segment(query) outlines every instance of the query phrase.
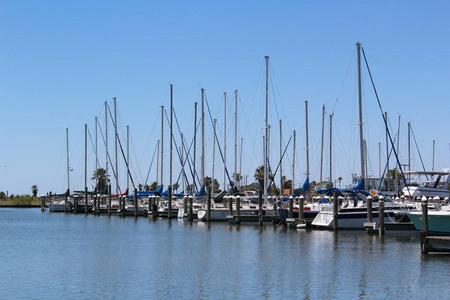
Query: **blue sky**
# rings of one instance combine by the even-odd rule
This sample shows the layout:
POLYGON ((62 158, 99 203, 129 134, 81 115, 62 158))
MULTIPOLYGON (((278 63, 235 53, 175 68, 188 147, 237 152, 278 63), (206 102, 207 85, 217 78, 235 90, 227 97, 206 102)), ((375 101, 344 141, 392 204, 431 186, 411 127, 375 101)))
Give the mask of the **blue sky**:
MULTIPOLYGON (((223 93, 227 92, 227 165, 231 174, 234 169, 234 90, 238 89, 238 138, 243 140, 242 163, 237 166, 250 183, 257 166, 262 165, 262 141, 264 122, 264 56, 270 56, 270 85, 271 165, 275 168, 279 159, 279 119, 282 123, 284 148, 293 131, 297 131, 295 183, 298 187, 305 179, 306 166, 305 143, 305 99, 309 104, 310 179, 319 181, 322 111, 322 105, 326 105, 326 133, 329 129, 329 115, 333 112, 333 179, 343 177, 342 185, 351 183, 351 173, 360 173, 358 131, 357 125, 356 42, 360 41, 365 51, 384 111, 388 112, 390 126, 394 136, 400 123, 400 161, 407 165, 407 123, 411 123, 426 169, 432 169, 432 146, 435 139, 435 171, 450 167, 447 123, 449 108, 449 3, 445 1, 116 1, 3 1, 0 6, 0 81, 0 99, 2 106, 0 161, 0 190, 12 194, 29 194, 31 185, 38 184, 40 195, 50 191, 59 193, 67 190, 65 130, 69 128, 71 190, 84 189, 84 123, 88 124, 93 139, 95 130, 94 117, 98 117, 104 131, 104 100, 112 106, 112 98, 117 97, 119 135, 122 143, 126 145, 126 125, 130 128, 131 172, 136 183, 145 183, 157 141, 160 137, 161 105, 169 107, 169 83, 174 86, 174 108, 186 139, 190 142, 193 138, 194 102, 200 102, 200 89, 204 88, 213 118, 217 118, 217 128, 222 150, 224 145, 224 112, 223 93)), ((385 164, 385 135, 380 112, 366 71, 363 73, 364 127, 369 155, 369 176, 379 176, 379 142, 383 150, 381 161, 385 164)), ((211 177, 213 140, 211 121, 207 113, 205 145, 206 175, 211 177)), ((291 180, 293 151, 290 143, 283 164, 283 173, 291 180)), ((169 139, 166 131, 164 144, 165 174, 164 184, 168 183, 169 139)), ((215 177, 223 184, 223 164, 216 149, 215 177)), ((88 177, 92 175, 96 158, 91 143, 88 147, 88 177)), ((329 141, 325 145, 323 179, 329 178, 329 141)), ((126 186, 124 163, 119 159, 119 186, 126 186)), ((410 169, 421 169, 420 157, 415 150, 410 169)), ((147 181, 156 181, 156 156, 147 181)), ((99 137, 100 164, 104 167, 104 147, 99 137)), ((179 177, 180 165, 174 162, 173 180, 179 177)), ((109 149, 114 161, 113 138, 110 134, 109 149)), ((201 152, 200 137, 197 141, 197 163, 201 152)), ((176 129, 176 143, 181 140, 176 129)), ((93 182, 89 179, 87 187, 92 188, 93 182)))

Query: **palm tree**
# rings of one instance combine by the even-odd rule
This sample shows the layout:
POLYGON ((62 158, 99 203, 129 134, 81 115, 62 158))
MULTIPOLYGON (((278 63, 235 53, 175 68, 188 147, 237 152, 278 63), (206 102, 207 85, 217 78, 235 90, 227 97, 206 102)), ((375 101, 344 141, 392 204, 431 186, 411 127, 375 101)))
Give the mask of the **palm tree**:
POLYGON ((344 179, 342 177, 338 177, 339 184, 339 188, 341 188, 341 181, 344 179))
POLYGON ((107 170, 103 168, 99 168, 94 171, 93 176, 91 179, 96 181, 96 191, 105 191, 109 182, 109 178, 107 178, 106 171, 107 170))
POLYGON ((156 181, 154 182, 150 185, 150 190, 153 191, 157 189, 158 187, 158 182, 156 181))
MULTIPOLYGON (((255 170, 254 178, 259 182, 260 188, 261 190, 264 186, 264 165, 260 166, 255 170)), ((271 173, 271 170, 269 166, 268 178, 269 182, 272 181, 273 181, 274 177, 271 173)))
POLYGON ((262 189, 264 185, 264 165, 260 166, 255 170, 254 177, 258 182, 260 187, 260 189, 262 189))
POLYGON ((38 190, 38 186, 36 185, 32 185, 31 189, 32 191, 33 196, 36 197, 37 197, 38 190))
POLYGON ((177 182, 173 184, 173 190, 177 191, 179 187, 179 183, 177 182))

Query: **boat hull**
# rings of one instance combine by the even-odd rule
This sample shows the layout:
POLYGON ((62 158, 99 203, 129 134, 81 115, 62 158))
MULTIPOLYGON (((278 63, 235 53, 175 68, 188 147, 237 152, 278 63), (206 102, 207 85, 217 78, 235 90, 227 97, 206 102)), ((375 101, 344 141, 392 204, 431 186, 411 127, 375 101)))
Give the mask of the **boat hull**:
MULTIPOLYGON (((441 235, 450 235, 450 212, 444 211, 428 211, 428 233, 432 234, 441 235)), ((422 229, 422 212, 410 212, 408 215, 414 226, 416 230, 421 231, 422 229)))

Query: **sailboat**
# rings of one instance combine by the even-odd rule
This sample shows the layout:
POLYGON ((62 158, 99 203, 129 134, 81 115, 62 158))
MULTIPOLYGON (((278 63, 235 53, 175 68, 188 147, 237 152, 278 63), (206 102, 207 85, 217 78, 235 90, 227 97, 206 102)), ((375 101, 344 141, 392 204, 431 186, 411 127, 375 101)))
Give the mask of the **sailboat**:
POLYGON ((70 195, 70 178, 69 174, 70 170, 69 161, 69 141, 68 128, 66 128, 66 141, 67 161, 67 165, 66 169, 67 173, 67 182, 68 188, 66 192, 66 193, 61 194, 57 195, 50 195, 53 196, 60 197, 64 197, 64 199, 59 201, 55 201, 49 204, 49 211, 52 212, 71 212, 72 210, 72 206, 68 199, 70 195))
POLYGON ((338 218, 338 227, 344 229, 366 229, 364 224, 368 219, 368 209, 366 205, 366 201, 369 196, 374 197, 371 214, 373 224, 377 224, 380 218, 384 218, 384 222, 395 221, 396 213, 404 208, 404 204, 398 203, 393 201, 388 198, 381 197, 375 190, 371 191, 373 195, 365 189, 365 181, 366 177, 365 170, 365 153, 363 135, 362 105, 361 72, 361 45, 358 41, 357 45, 358 71, 359 116, 361 167, 361 178, 356 186, 350 189, 342 189, 334 188, 323 190, 319 190, 318 193, 340 196, 342 203, 336 215, 332 206, 324 208, 319 212, 312 222, 312 226, 319 227, 332 228, 334 218, 338 218), (379 216, 378 210, 379 206, 378 198, 385 200, 384 206, 385 206, 384 216, 379 216))

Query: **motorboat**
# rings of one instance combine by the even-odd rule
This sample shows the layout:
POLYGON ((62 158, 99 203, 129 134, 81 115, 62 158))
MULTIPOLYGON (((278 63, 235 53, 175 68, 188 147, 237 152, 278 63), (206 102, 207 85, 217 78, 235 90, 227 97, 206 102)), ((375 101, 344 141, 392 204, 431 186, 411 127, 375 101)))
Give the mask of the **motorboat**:
POLYGON ((424 196, 428 198, 433 197, 438 197, 443 200, 446 197, 450 197, 450 192, 448 189, 450 182, 450 172, 445 171, 443 172, 416 171, 415 171, 406 171, 404 173, 410 183, 403 188, 402 192, 405 197, 412 199, 422 198, 424 196), (411 183, 411 177, 413 176, 417 178, 417 182, 411 183), (446 180, 442 182, 443 176, 447 176, 446 180), (425 179, 422 182, 421 179, 425 179))

